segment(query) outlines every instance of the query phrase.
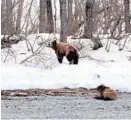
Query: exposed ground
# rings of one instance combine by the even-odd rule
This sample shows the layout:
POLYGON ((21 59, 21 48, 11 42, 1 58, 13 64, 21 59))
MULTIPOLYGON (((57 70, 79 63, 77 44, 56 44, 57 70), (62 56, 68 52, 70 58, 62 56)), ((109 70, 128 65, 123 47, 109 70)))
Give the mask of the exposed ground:
POLYGON ((92 95, 91 94, 95 95, 98 94, 98 91, 94 89, 89 90, 85 88, 70 89, 68 88, 62 88, 60 89, 35 89, 19 90, 3 90, 2 89, 1 94, 3 98, 7 96, 33 96, 48 95, 54 95, 52 96, 59 95, 74 95, 72 94, 76 95, 75 94, 79 95, 88 94, 92 95))
POLYGON ((95 90, 89 90, 82 88, 78 88, 80 89, 69 89, 49 90, 42 90, 38 89, 34 90, 26 90, 6 91, 2 91, 1 111, 1 115, 2 119, 45 119, 43 118, 48 119, 46 118, 53 119, 64 119, 62 118, 69 119, 67 118, 76 119, 92 119, 90 118, 97 119, 107 119, 105 118, 112 119, 131 119, 131 94, 127 93, 119 93, 119 96, 117 100, 113 101, 107 101, 99 100, 92 98, 99 93, 95 90))

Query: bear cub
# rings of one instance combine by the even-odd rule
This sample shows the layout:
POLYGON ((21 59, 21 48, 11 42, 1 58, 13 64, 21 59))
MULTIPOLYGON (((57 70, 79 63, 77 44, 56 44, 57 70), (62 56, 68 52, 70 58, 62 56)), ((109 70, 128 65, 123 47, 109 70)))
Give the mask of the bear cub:
POLYGON ((95 97, 97 98, 105 100, 116 100, 117 98, 117 91, 114 90, 109 87, 108 87, 104 85, 101 85, 97 87, 97 89, 100 93, 100 96, 99 97, 95 97))

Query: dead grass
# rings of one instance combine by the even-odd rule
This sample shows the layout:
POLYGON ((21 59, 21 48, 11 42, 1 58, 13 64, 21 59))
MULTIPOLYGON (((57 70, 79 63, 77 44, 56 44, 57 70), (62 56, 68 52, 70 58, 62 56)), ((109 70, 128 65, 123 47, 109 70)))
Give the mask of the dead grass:
POLYGON ((1 96, 25 96, 23 95, 28 96, 32 96, 47 95, 57 96, 62 95, 83 95, 85 94, 90 95, 94 95, 98 94, 98 91, 94 89, 89 90, 85 88, 70 89, 68 88, 63 88, 59 89, 35 89, 19 90, 2 90, 1 92, 1 96))

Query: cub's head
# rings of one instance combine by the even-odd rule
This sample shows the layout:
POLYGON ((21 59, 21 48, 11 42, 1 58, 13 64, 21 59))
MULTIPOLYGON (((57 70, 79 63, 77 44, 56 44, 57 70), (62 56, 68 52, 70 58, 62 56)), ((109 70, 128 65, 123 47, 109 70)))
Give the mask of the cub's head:
POLYGON ((49 42, 49 47, 50 47, 55 50, 58 48, 56 48, 57 44, 57 41, 56 40, 52 41, 50 44, 49 42))
POLYGON ((110 88, 106 86, 102 84, 103 85, 99 85, 97 88, 97 90, 101 92, 108 88, 110 88))

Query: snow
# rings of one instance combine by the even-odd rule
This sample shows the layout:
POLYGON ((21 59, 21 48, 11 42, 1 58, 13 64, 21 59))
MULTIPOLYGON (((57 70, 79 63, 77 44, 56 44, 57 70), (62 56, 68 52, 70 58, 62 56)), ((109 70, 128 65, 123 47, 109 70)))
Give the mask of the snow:
MULTIPOLYGON (((15 63, 13 58, 12 55, 8 55, 6 62, 4 62, 4 57, 5 59, 7 49, 2 50, 2 69, 1 67, 2 74, 2 78, 1 76, 2 82, 1 89, 3 90, 26 89, 41 88, 39 89, 54 89, 67 87, 70 88, 77 88, 82 87, 90 89, 90 88, 94 88, 101 84, 104 84, 114 89, 124 92, 131 92, 131 61, 128 60, 128 56, 131 56, 131 52, 128 52, 126 48, 130 48, 128 46, 122 51, 118 51, 119 47, 115 45, 112 42, 111 48, 109 52, 106 52, 105 47, 105 46, 96 51, 93 51, 89 49, 87 50, 87 45, 86 43, 84 48, 82 52, 87 51, 88 54, 89 55, 93 58, 95 58, 95 60, 91 60, 87 58, 80 59, 78 65, 69 65, 65 57, 63 64, 59 64, 56 58, 56 56, 53 50, 47 47, 43 48, 42 53, 44 53, 45 54, 40 54, 39 59, 42 59, 42 63, 40 60, 37 66, 35 62, 31 62, 33 61, 35 57, 34 57, 29 61, 22 64, 18 64, 27 57, 31 55, 31 51, 27 51, 25 41, 22 41, 17 44, 13 45, 11 50, 13 51, 16 58, 15 63), (45 58, 40 55, 44 55, 48 56, 46 60, 45 58), (26 54, 21 54, 21 53, 25 53, 26 54)), ((31 45, 32 44, 33 44, 35 39, 34 35, 33 35, 29 37, 31 45)), ((38 43, 39 44, 41 39, 38 40, 34 46, 34 51, 39 47, 38 43)), ((47 39, 47 38, 52 40, 53 36, 50 38, 46 35, 42 35, 47 39)), ((82 41, 85 42, 85 40, 82 41)), ((88 42, 87 39, 86 42, 88 42)), ((38 55, 37 58, 38 60, 38 55)))

